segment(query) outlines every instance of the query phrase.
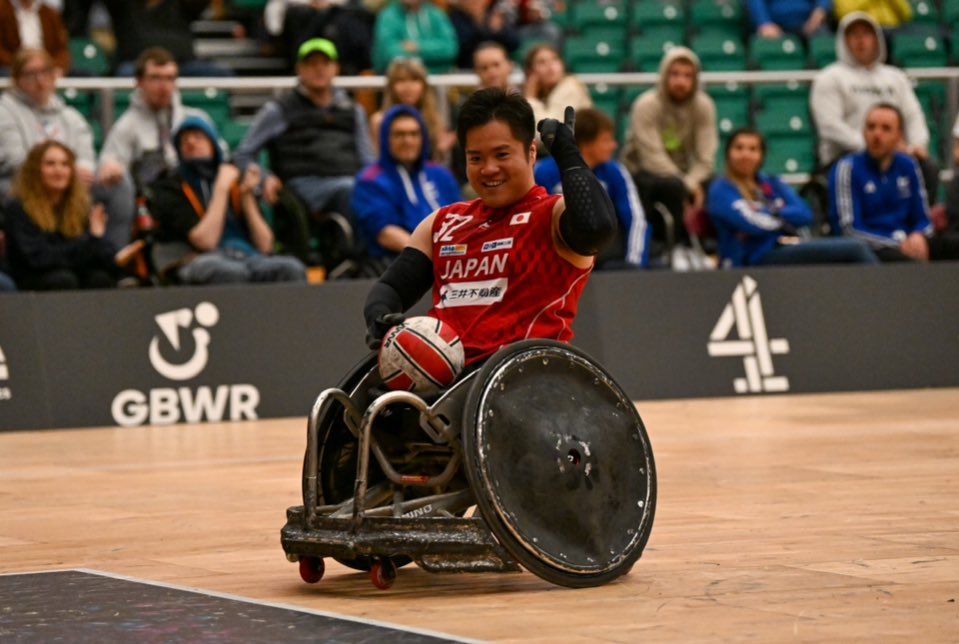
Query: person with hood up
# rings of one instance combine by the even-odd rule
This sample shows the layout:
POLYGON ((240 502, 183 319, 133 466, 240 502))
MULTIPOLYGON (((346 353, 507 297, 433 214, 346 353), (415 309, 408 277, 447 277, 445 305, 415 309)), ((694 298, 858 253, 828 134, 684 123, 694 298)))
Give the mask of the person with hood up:
POLYGON ((911 156, 919 163, 929 196, 936 195, 938 188, 938 168, 928 151, 930 136, 923 111, 907 75, 899 68, 886 64, 886 45, 878 22, 867 13, 855 11, 845 16, 839 24, 836 39, 837 60, 820 71, 813 80, 810 95, 810 111, 817 130, 819 164, 827 172, 841 156, 865 149, 864 128, 866 115, 875 104, 884 102, 896 105, 904 116, 904 136, 900 151, 911 156))
POLYGON ((365 238, 370 256, 384 264, 395 259, 407 244, 413 231, 420 222, 437 209, 462 200, 459 185, 451 170, 430 160, 431 146, 427 127, 421 114, 412 106, 396 105, 385 114, 380 131, 380 155, 378 161, 367 166, 358 174, 352 198, 352 208, 361 233, 365 238))
POLYGON ((287 256, 271 256, 275 236, 263 216, 254 192, 260 181, 259 170, 253 165, 241 179, 239 169, 233 164, 224 162, 218 134, 212 125, 204 119, 193 116, 185 119, 174 132, 173 140, 179 160, 176 170, 153 185, 150 206, 158 225, 157 240, 159 245, 154 257, 180 255, 174 264, 178 281, 188 284, 214 284, 243 282, 306 281, 306 268, 298 259, 287 256))
MULTIPOLYGON (((623 163, 633 176, 647 211, 652 211, 651 205, 658 202, 667 209, 674 222, 682 222, 686 207, 698 209, 703 206, 706 194, 705 185, 713 173, 719 143, 715 103, 700 87, 699 76, 701 66, 698 56, 687 47, 673 47, 666 52, 660 64, 658 85, 646 91, 635 100, 631 108, 629 128, 621 157, 623 163)), ((661 241, 665 239, 665 224, 654 218, 653 237, 661 241)), ((676 227, 677 241, 686 241, 685 229, 680 224, 676 227)))

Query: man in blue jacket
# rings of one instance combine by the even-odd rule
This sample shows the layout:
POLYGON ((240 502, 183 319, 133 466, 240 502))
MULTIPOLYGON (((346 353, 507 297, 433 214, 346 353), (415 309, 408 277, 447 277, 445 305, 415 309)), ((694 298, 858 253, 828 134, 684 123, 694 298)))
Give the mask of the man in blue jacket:
MULTIPOLYGON (((574 138, 584 159, 608 193, 616 211, 619 225, 616 239, 597 260, 597 267, 601 269, 626 269, 645 268, 648 264, 650 229, 634 182, 625 167, 613 158, 617 145, 614 135, 614 124, 607 114, 595 108, 577 110, 574 138)), ((562 192, 561 174, 555 160, 551 156, 536 163, 535 181, 553 194, 562 192)))
POLYGON ((413 106, 398 105, 387 111, 380 130, 380 159, 361 170, 356 179, 351 208, 370 256, 380 262, 382 268, 400 253, 407 243, 411 233, 422 220, 438 208, 462 200, 458 183, 450 170, 430 160, 431 150, 427 129, 422 116, 413 106))
POLYGON ((959 236, 933 235, 924 183, 917 164, 913 158, 901 151, 903 139, 903 115, 897 107, 888 103, 878 103, 867 112, 864 130, 866 150, 843 157, 834 167, 830 177, 830 220, 834 234, 851 236, 867 242, 882 261, 922 261, 959 258, 959 236))

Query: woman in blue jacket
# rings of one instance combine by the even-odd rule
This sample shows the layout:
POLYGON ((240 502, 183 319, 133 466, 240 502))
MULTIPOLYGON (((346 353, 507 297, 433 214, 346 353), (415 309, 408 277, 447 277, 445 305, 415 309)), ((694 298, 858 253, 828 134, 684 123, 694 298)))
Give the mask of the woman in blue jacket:
POLYGON ((761 172, 765 154, 765 140, 759 132, 748 128, 742 128, 732 133, 725 146, 726 176, 716 179, 709 189, 707 209, 718 235, 720 262, 725 267, 786 264, 879 263, 868 246, 856 240, 840 238, 807 238, 804 229, 812 223, 812 214, 808 205, 781 179, 761 172))
POLYGON ((431 148, 428 129, 422 116, 414 107, 398 104, 387 112, 379 131, 380 153, 378 161, 361 170, 357 177, 352 197, 352 210, 371 257, 389 262, 400 253, 408 240, 410 234, 423 219, 438 208, 461 200, 460 186, 449 169, 429 160, 431 148))

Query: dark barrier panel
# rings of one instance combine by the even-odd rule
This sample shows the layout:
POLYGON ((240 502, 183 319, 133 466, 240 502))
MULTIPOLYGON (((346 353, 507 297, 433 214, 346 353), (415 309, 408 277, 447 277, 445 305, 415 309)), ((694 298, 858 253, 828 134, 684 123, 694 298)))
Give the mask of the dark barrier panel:
MULTIPOLYGON (((365 352, 361 306, 371 282, 361 281, 309 286, 261 285, 215 288, 180 288, 0 296, 0 430, 229 420, 306 415, 318 391, 334 384, 365 352)), ((959 263, 921 266, 836 267, 695 273, 611 273, 594 275, 582 302, 575 343, 603 362, 634 400, 767 393, 887 389, 959 385, 959 263)))
POLYGON ((596 327, 581 342, 601 360, 634 399, 695 397, 772 392, 810 392, 959 386, 959 264, 947 264, 865 268, 841 266, 715 272, 694 274, 604 275, 590 284, 596 327))
POLYGON ((0 294, 0 429, 24 429, 55 426, 52 419, 49 393, 44 376, 48 361, 36 327, 34 298, 21 294, 0 294))

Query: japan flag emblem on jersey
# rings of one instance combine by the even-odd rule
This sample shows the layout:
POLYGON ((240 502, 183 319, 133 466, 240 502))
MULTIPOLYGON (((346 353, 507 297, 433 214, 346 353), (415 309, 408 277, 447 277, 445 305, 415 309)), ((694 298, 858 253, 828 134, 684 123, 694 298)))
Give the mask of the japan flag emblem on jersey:
POLYGON ((510 225, 522 225, 528 223, 532 212, 524 212, 522 213, 518 213, 513 215, 510 221, 510 225))

